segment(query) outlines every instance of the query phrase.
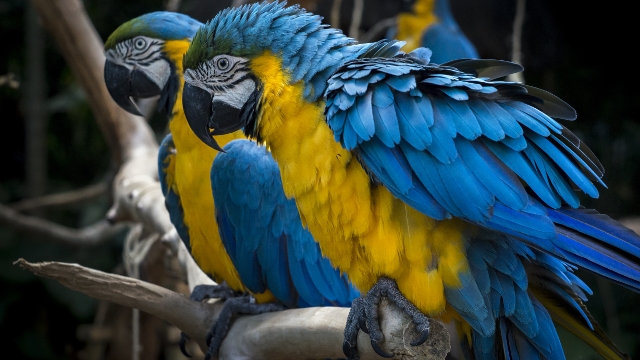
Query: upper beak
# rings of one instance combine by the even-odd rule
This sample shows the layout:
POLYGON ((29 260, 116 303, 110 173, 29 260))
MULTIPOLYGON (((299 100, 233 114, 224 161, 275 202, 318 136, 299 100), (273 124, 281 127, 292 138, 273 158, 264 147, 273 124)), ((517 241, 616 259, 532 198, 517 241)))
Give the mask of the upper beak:
POLYGON ((210 93, 198 87, 185 82, 183 92, 183 107, 189 126, 199 139, 209 146, 219 151, 224 152, 224 151, 211 136, 209 123, 212 115, 212 106, 213 98, 210 93))
POLYGON ((110 94, 114 101, 121 107, 128 112, 142 117, 143 115, 135 103, 131 98, 131 81, 132 71, 123 65, 117 64, 107 58, 105 63, 104 72, 105 83, 110 94))

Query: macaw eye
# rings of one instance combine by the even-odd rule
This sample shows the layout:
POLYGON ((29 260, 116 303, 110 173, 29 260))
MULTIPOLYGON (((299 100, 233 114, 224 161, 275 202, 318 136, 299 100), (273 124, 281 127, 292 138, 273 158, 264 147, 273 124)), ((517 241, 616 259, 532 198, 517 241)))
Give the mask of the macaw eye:
POLYGON ((227 58, 223 57, 222 57, 218 59, 216 65, 217 66, 219 70, 226 70, 229 68, 230 62, 227 58))
POLYGON ((139 50, 143 50, 144 49, 146 45, 146 41, 143 39, 141 38, 139 38, 134 41, 134 45, 135 49, 139 50))

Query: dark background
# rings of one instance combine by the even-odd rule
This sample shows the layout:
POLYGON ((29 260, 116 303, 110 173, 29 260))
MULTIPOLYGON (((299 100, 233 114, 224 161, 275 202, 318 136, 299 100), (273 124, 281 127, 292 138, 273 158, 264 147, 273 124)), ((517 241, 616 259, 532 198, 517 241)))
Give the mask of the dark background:
MULTIPOLYGON (((522 41, 526 83, 551 91, 576 108, 579 120, 565 124, 590 146, 606 169, 604 180, 609 189, 600 188, 600 199, 582 198, 584 204, 618 219, 639 215, 640 173, 638 166, 640 158, 640 93, 636 81, 640 79, 636 66, 637 23, 636 12, 621 1, 591 5, 575 1, 528 0, 522 41)), ((26 83, 28 54, 25 44, 26 29, 34 20, 26 15, 26 0, 0 0, 0 30, 1 37, 0 74, 13 74, 20 86, 0 85, 1 131, 0 152, 3 156, 0 174, 0 203, 9 204, 33 195, 66 191, 98 182, 110 171, 108 150, 81 91, 49 36, 43 32, 45 74, 37 81, 44 90, 47 119, 45 134, 37 140, 46 150, 46 167, 41 169, 46 185, 34 190, 26 182, 26 145, 30 139, 25 131, 25 110, 33 106, 26 83)), ((92 248, 61 246, 44 239, 18 233, 6 226, 0 228, 0 356, 10 355, 26 359, 97 359, 108 358, 108 345, 97 355, 87 350, 87 344, 77 336, 78 325, 92 323, 96 315, 97 301, 21 270, 11 263, 21 257, 31 261, 57 261, 74 262, 105 271, 119 271, 123 235, 106 244, 92 248)), ((454 15, 465 33, 485 58, 510 59, 512 25, 516 4, 516 0, 491 0, 473 1, 451 0, 454 15)), ((595 292, 587 304, 595 317, 621 348, 635 358, 640 360, 640 296, 588 273, 578 272, 595 292)), ((121 23, 144 13, 163 9, 163 0, 85 0, 85 6, 103 41, 121 23)), ((42 211, 35 214, 73 228, 83 227, 103 217, 110 204, 110 198, 106 195, 90 203, 70 208, 42 211)), ((362 26, 364 31, 379 21, 411 8, 411 1, 366 0, 362 26)), ((230 4, 231 0, 219 1, 184 0, 178 10, 203 21, 230 4)), ((568 334, 561 332, 568 359, 598 358, 589 348, 568 334)), ((166 120, 156 114, 149 121, 159 138, 166 132, 166 120)), ((341 26, 346 32, 351 16, 352 0, 343 0, 341 26)), ((328 19, 332 0, 319 0, 314 10, 328 19)), ((161 351, 161 358, 184 358, 174 351, 161 351)))

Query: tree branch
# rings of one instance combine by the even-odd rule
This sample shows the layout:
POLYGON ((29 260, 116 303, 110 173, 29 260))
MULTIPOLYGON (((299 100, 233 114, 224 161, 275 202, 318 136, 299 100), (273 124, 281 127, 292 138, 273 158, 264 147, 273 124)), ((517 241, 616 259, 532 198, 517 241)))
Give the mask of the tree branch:
MULTIPOLYGON (((295 309, 252 316, 241 316, 233 322, 220 350, 220 358, 241 359, 264 359, 335 358, 343 357, 342 350, 343 332, 349 309, 332 307, 295 309)), ((203 350, 205 336, 221 310, 223 302, 214 300, 210 303, 197 303, 180 294, 159 286, 131 278, 90 269, 78 265, 54 262, 30 263, 20 258, 15 263, 37 275, 53 279, 70 288, 96 298, 139 309, 172 323, 198 342, 203 350)), ((410 319, 395 306, 383 301, 380 310, 381 324, 385 338, 382 348, 395 354, 400 358, 444 359, 450 348, 449 335, 442 323, 432 320, 430 336, 426 343, 415 348, 408 344, 417 336, 410 319)), ((368 335, 361 332, 357 338, 361 359, 380 359, 371 347, 368 335)))
POLYGON ((352 10, 352 16, 350 25, 349 30, 349 36, 357 40, 359 39, 360 26, 362 19, 364 7, 364 0, 354 0, 354 6, 352 10))
POLYGON ((103 79, 103 75, 105 59, 103 45, 96 31, 86 13, 80 0, 30 0, 42 19, 44 26, 52 36, 74 75, 87 93, 87 99, 98 124, 104 134, 115 164, 119 165, 139 150, 157 150, 157 145, 153 133, 142 117, 134 116, 124 111, 111 99, 103 79))
POLYGON ((359 42, 364 43, 372 42, 374 40, 381 34, 389 28, 397 24, 397 19, 395 16, 381 20, 378 22, 359 38, 359 42))
POLYGON ((102 220, 84 228, 80 229, 72 229, 41 218, 22 214, 4 205, 0 205, 0 223, 17 231, 28 233, 36 237, 40 237, 66 245, 81 246, 93 246, 101 244, 113 238, 114 235, 123 230, 127 226, 124 224, 112 224, 106 220, 102 220))
POLYGON ((341 10, 342 0, 333 0, 330 15, 330 23, 331 27, 336 28, 340 28, 340 20, 341 10))
MULTIPOLYGON (((151 129, 143 118, 131 115, 120 108, 111 98, 104 83, 103 70, 105 60, 103 45, 79 0, 31 0, 63 53, 76 77, 89 95, 88 100, 112 150, 117 151, 116 164, 121 165, 114 179, 113 187, 114 195, 114 204, 107 214, 107 218, 110 222, 125 221, 134 221, 142 223, 146 228, 161 234, 175 231, 164 204, 164 199, 157 177, 157 156, 158 146, 151 129)), ((182 264, 186 267, 189 279, 200 282, 188 284, 191 288, 200 283, 213 283, 198 267, 176 234, 165 239, 177 255, 182 264)))
POLYGON ((107 193, 109 186, 108 182, 104 181, 99 183, 90 185, 83 188, 61 193, 47 195, 35 198, 31 198, 19 201, 9 205, 14 210, 22 212, 36 209, 40 209, 52 207, 61 207, 72 206, 87 203, 107 193))

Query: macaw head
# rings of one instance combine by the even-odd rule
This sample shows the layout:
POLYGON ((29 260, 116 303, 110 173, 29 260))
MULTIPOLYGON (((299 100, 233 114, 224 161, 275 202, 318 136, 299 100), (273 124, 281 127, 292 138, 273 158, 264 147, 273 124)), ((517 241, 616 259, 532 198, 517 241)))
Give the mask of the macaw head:
POLYGON ((183 59, 185 85, 183 93, 183 104, 186 117, 194 133, 204 142, 215 149, 219 148, 212 136, 226 134, 243 128, 248 136, 257 137, 260 112, 259 108, 263 102, 265 85, 278 84, 284 86, 302 81, 309 85, 307 92, 317 99, 323 92, 325 84, 313 81, 313 76, 324 71, 328 72, 335 68, 340 55, 331 51, 354 42, 339 31, 321 24, 321 18, 302 9, 296 5, 288 7, 280 1, 264 2, 224 10, 219 13, 196 33, 188 50, 183 59), (277 58, 276 65, 272 62, 266 67, 264 61, 266 57, 277 58))
POLYGON ((203 24, 185 15, 172 12, 161 11, 146 14, 133 19, 121 25, 110 35, 105 44, 106 58, 104 73, 105 80, 108 90, 115 102, 128 112, 137 115, 141 114, 133 99, 138 98, 146 98, 161 95, 158 108, 170 113, 172 109, 181 84, 182 66, 182 57, 196 31, 203 24))

